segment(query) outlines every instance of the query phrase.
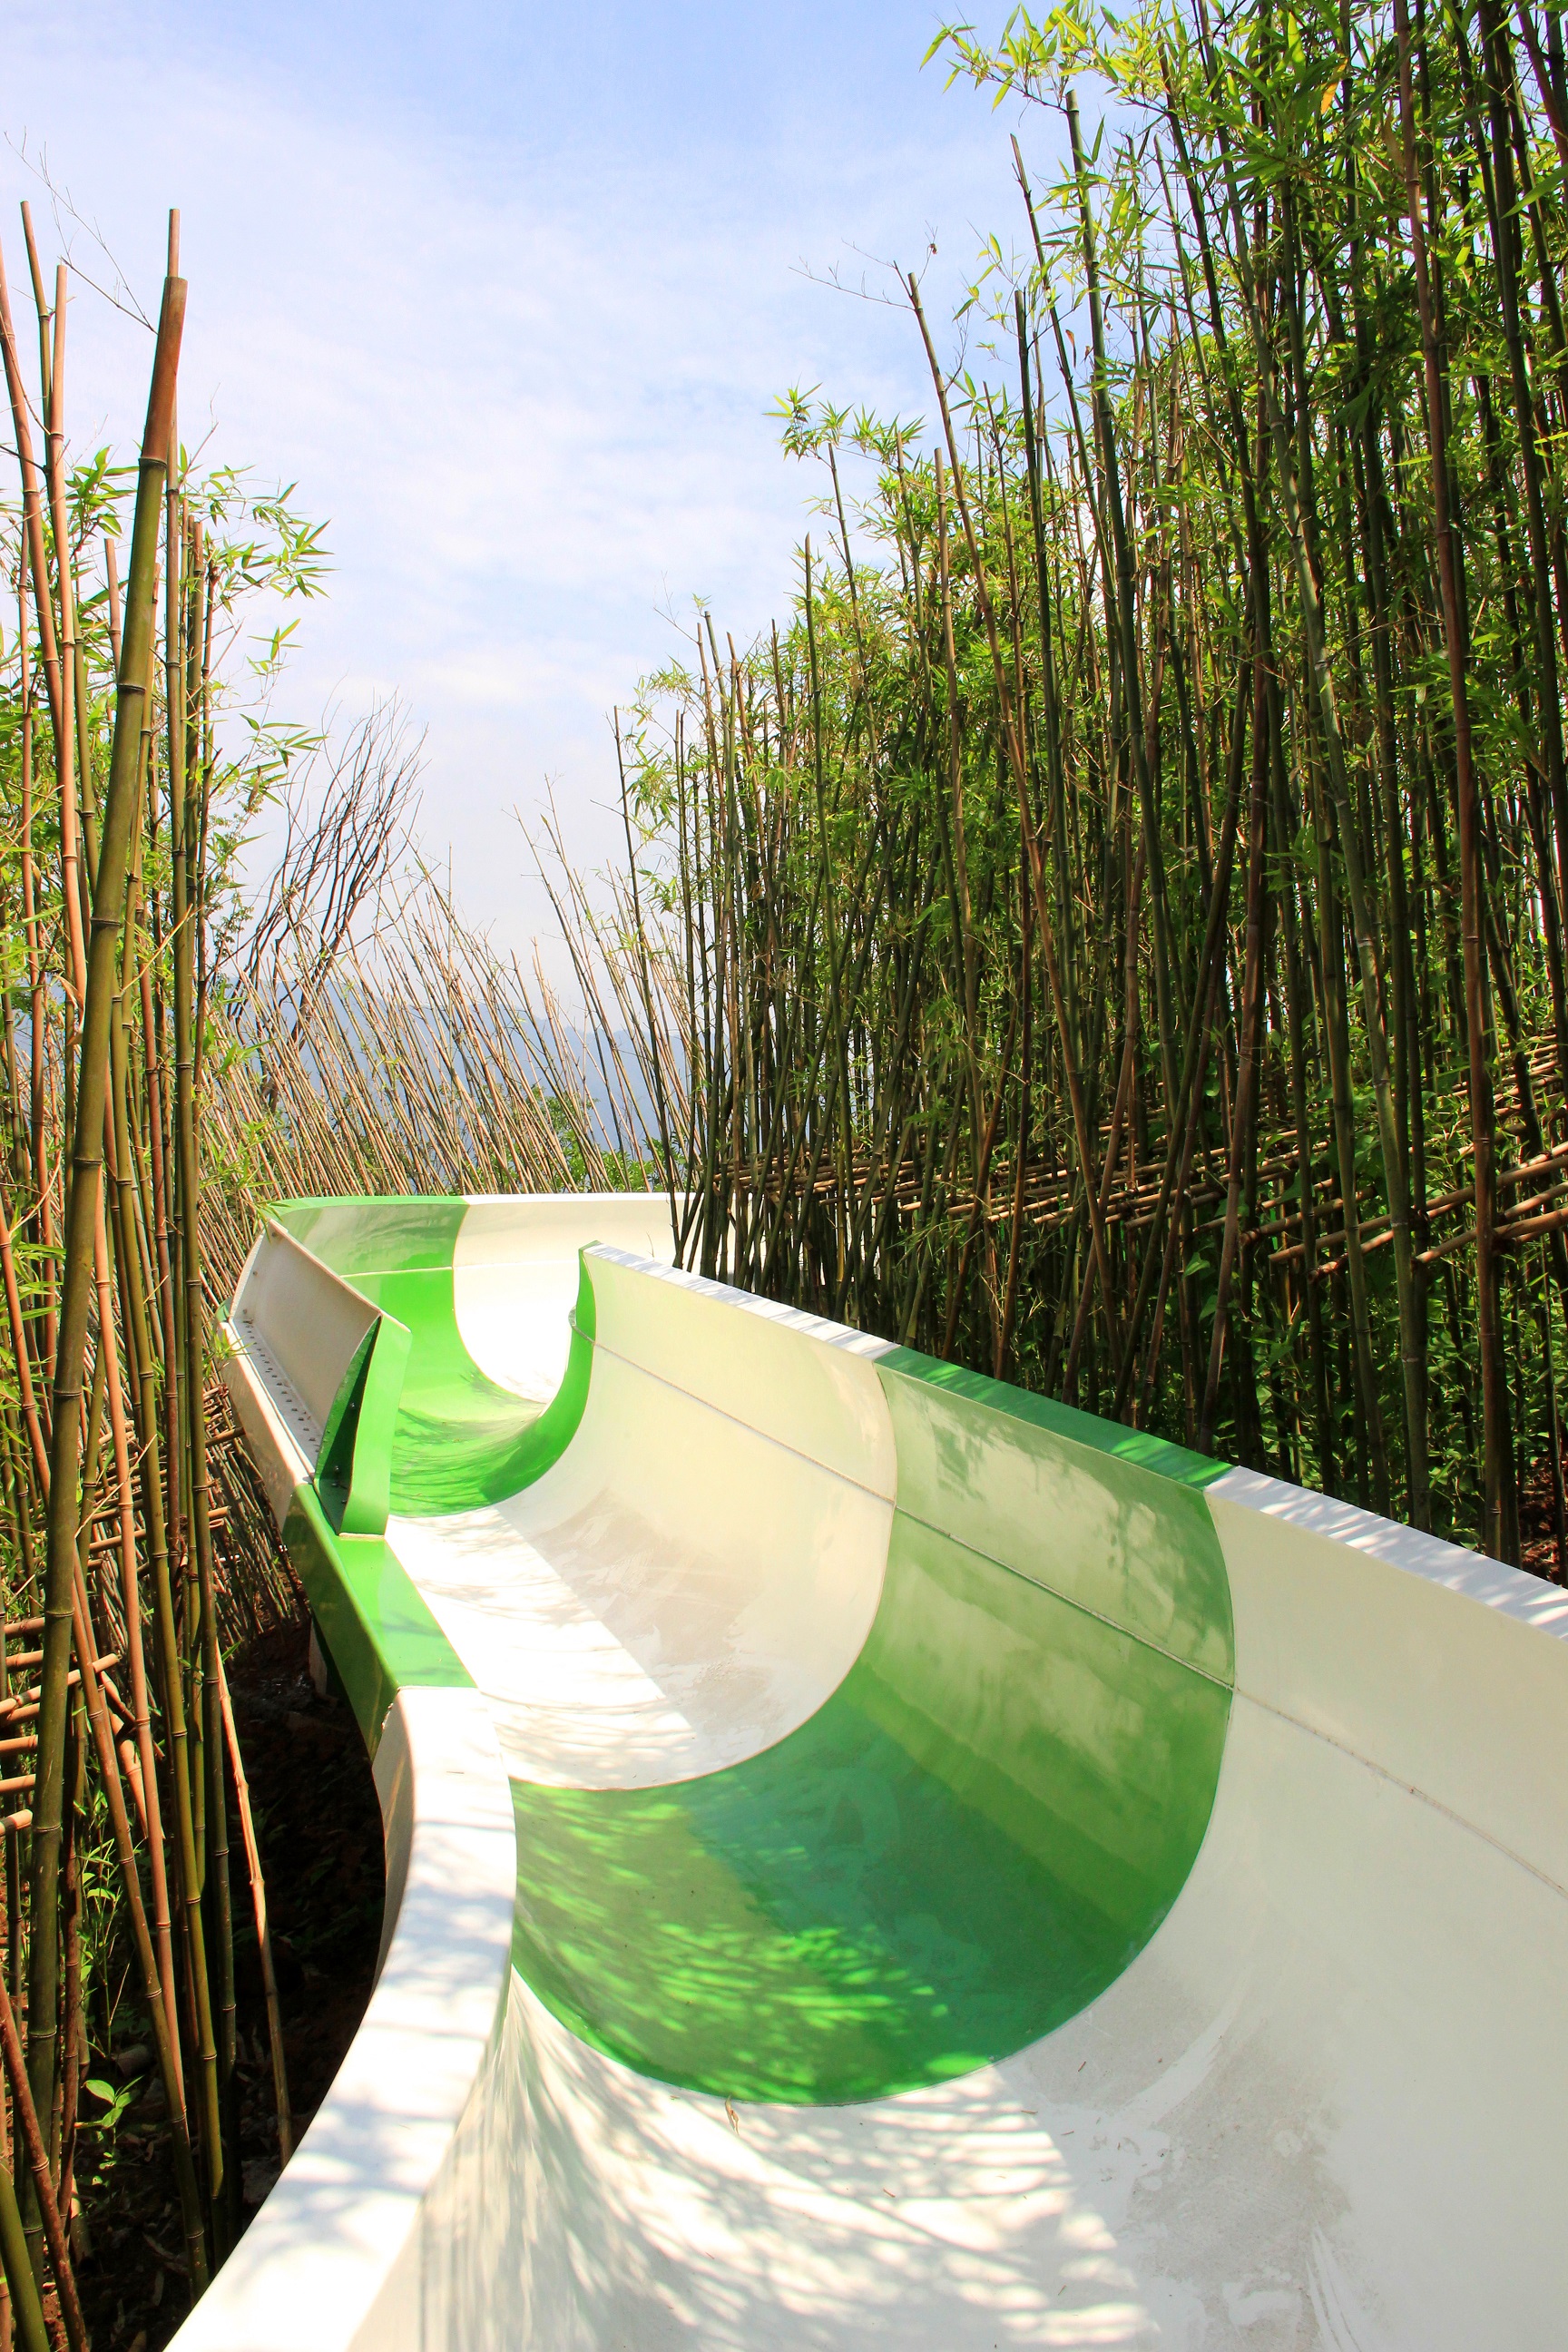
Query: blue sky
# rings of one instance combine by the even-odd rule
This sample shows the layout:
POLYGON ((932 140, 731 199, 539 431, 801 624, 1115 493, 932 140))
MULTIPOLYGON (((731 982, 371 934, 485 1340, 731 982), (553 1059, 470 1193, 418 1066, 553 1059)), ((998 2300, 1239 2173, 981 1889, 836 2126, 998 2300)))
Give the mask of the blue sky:
MULTIPOLYGON (((333 699, 347 717, 395 689, 429 736, 421 835, 470 912, 519 949, 548 922, 513 811, 536 812, 551 780, 571 841, 590 865, 612 855, 610 707, 679 646, 670 621, 701 594, 741 643, 786 605, 811 481, 780 456, 768 404, 791 382, 885 411, 931 413, 911 320, 816 285, 802 271, 862 273, 863 255, 928 265, 931 307, 950 311, 984 233, 1016 228, 1007 138, 1016 116, 919 63, 939 17, 922 5, 532 7, 195 5, 12 0, 0 120, 0 227, 14 288, 22 264, 15 200, 29 194, 47 228, 49 201, 16 151, 24 140, 104 236, 149 308, 155 300, 166 205, 181 205, 191 310, 182 392, 184 438, 208 429, 212 453, 297 481, 300 504, 331 521, 331 596, 306 611, 282 703, 307 723, 333 699)), ((145 337, 83 288, 71 316, 69 415, 79 446, 133 436, 145 387, 145 337)), ((1036 115, 1025 141, 1041 160, 1045 124, 1036 115)))

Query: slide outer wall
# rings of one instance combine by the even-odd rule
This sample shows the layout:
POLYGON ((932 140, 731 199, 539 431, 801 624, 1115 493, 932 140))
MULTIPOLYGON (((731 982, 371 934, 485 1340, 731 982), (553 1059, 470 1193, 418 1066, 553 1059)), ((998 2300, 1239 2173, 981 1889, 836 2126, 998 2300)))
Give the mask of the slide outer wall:
MULTIPOLYGON (((333 1530, 312 1491, 312 1443, 328 1417, 329 1333, 341 1378, 368 1327, 331 1269, 293 1249, 269 1345, 242 1313, 259 1260, 254 1252, 237 1292, 226 1379, 372 1752, 387 1836, 387 1933, 382 1973, 346 2063, 287 2172, 177 2343, 186 2352, 346 2352, 348 2347, 455 2347, 493 2343, 502 2242, 518 2225, 513 2202, 545 2193, 539 2168, 571 2153, 515 2145, 520 1987, 508 1964, 517 1872, 510 1789, 484 1702, 383 1536, 333 1530), (308 1379, 290 1377, 289 1345, 316 1359, 308 1379), (522 2176, 500 2196, 496 2167, 522 2176)), ((1175 1515, 1196 1513, 1216 1538, 1229 1591, 1222 1643, 1212 1606, 1194 1606, 1134 1632, 1234 1687, 1236 1703, 1330 1748, 1491 1847, 1560 1906, 1568 1887, 1567 1597, 1496 1563, 1248 1471, 1219 1469, 1135 1435, 940 1370, 928 1395, 906 1354, 666 1268, 635 1265, 602 1241, 627 1204, 567 1195, 551 1202, 479 1204, 493 1226, 548 1220, 552 1263, 584 1248, 584 1268, 637 1303, 658 1354, 658 1285, 687 1296, 668 1320, 707 1328, 689 1376, 734 1406, 718 1312, 743 1310, 735 1339, 815 1349, 827 1339, 879 1364, 900 1437, 900 1476, 923 1475, 944 1451, 912 1433, 922 1416, 950 1412, 1022 1413, 1069 1489, 1097 1456, 1165 1481, 1175 1515)), ((1152 1604, 1133 1576, 1124 1589, 1076 1591, 1075 1605, 1133 1615, 1152 1604)), ((830 1460, 842 1434, 827 1425, 792 1435, 830 1460)), ((563 2304, 539 2342, 583 2344, 563 2304)), ((1104 1576, 1088 1548, 1082 1573, 1104 1576)))

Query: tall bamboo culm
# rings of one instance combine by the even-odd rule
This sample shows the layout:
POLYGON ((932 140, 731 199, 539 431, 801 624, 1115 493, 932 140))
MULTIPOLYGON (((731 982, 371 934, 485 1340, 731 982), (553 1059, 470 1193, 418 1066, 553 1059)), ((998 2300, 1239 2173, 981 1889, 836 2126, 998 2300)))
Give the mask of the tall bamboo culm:
POLYGON ((1568 1299, 1568 772, 1562 687, 1568 649, 1568 69, 1555 12, 1236 8, 1183 0, 1091 37, 1074 19, 1015 14, 994 47, 966 27, 940 35, 932 59, 1033 109, 1015 147, 1016 237, 988 246, 967 315, 990 319, 992 375, 949 374, 916 278, 899 284, 931 382, 931 424, 917 427, 790 394, 780 404, 786 449, 821 469, 820 516, 788 623, 740 651, 703 615, 686 660, 648 681, 618 722, 628 814, 625 905, 593 919, 636 1042, 648 1155, 668 1170, 691 1263, 1103 1413, 1341 1495, 1558 1576, 1568 1573, 1558 1381, 1568 1299), (1105 117, 1091 139, 1079 90, 1098 91, 1105 117))
MULTIPOLYGON (((37 318, 37 365, 30 363, 0 257, 0 341, 19 482, 0 514, 16 624, 4 639, 0 929, 6 952, 0 1062, 0 1724, 6 1898, 0 1984, 0 2346, 86 2345, 72 2248, 82 2241, 83 2128, 117 2043, 145 2038, 161 2089, 190 2292, 198 2294, 233 2241, 239 2215, 229 1807, 244 1825, 250 1907, 264 1929, 265 1896, 219 1646, 263 1626, 294 1599, 217 1391, 202 1250, 205 1167, 198 1106, 210 938, 230 886, 234 832, 268 779, 225 758, 214 730, 226 631, 250 586, 309 587, 316 551, 282 501, 247 501, 233 474, 197 480, 177 441, 175 391, 186 299, 174 215, 138 466, 71 456, 65 421, 70 272, 45 276, 26 206, 22 236, 37 318)), ((271 2004, 280 2153, 292 2142, 277 2003, 271 2004)))

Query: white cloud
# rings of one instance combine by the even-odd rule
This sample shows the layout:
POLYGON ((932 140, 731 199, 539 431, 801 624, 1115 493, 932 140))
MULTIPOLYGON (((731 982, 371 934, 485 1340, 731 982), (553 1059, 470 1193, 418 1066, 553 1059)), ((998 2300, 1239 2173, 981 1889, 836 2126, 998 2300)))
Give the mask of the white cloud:
MULTIPOLYGON (((331 595, 305 613, 285 699, 300 719, 398 688, 430 735, 423 834, 472 912, 519 946, 548 919, 510 810, 537 804, 548 775, 588 863, 609 856, 614 764, 605 712, 674 648, 663 606, 702 593, 740 641, 787 604, 809 479, 780 457, 766 404, 789 381, 816 382, 855 403, 927 412, 911 321, 809 285, 793 265, 831 266, 850 245, 916 259, 938 220, 950 285, 956 285, 982 226, 1008 218, 1005 127, 973 101, 938 116, 914 72, 925 29, 902 34, 912 98, 907 116, 872 130, 780 102, 750 144, 744 113, 716 128, 650 122, 638 153, 574 116, 563 142, 550 83, 506 137, 466 135, 459 109, 425 122, 403 102, 344 110, 330 84, 290 88, 289 62, 184 65, 161 17, 133 22, 70 7, 22 16, 11 38, 5 129, 47 143, 52 172, 105 228, 149 304, 160 273, 163 202, 181 201, 191 310, 183 376, 186 443, 213 425, 212 453, 298 482, 303 509, 331 519, 331 595)), ((133 439, 145 383, 147 337, 84 291, 72 310, 69 404, 78 440, 133 439)), ((0 155, 0 198, 31 194, 47 226, 47 204, 14 154, 0 155)), ((9 204, 0 216, 15 299, 21 256, 9 204)))

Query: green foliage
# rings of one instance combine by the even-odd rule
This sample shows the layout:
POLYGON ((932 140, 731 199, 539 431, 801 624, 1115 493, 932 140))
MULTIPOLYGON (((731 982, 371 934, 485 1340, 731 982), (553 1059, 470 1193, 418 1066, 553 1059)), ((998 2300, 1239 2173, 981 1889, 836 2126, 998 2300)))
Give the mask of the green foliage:
POLYGON ((622 733, 661 1010, 644 991, 650 1046, 689 1073, 677 1158, 703 1204, 690 1245, 705 1267, 1258 1464, 1473 1538, 1486 1496, 1506 1489, 1492 1541, 1556 1559, 1560 1436, 1552 1360, 1568 1287, 1556 1155, 1568 1148, 1568 990, 1563 948, 1568 827, 1561 670, 1568 640, 1568 340, 1563 328, 1568 75, 1527 14, 1427 16, 1415 34, 1416 164, 1439 321, 1486 918, 1466 964, 1458 900, 1469 836, 1461 797, 1394 22, 1392 11, 1152 6, 1127 15, 1014 12, 994 40, 963 24, 938 32, 927 61, 1029 110, 1019 244, 986 237, 961 318, 986 322, 990 374, 963 363, 938 382, 941 473, 924 430, 792 386, 774 407, 785 455, 819 471, 798 599, 777 630, 737 656, 702 614, 688 660, 647 681, 622 733), (1472 1149, 1487 1121, 1506 1172, 1495 1213, 1505 1405, 1482 1474, 1472 1149), (1472 1000, 1498 1111, 1469 1103, 1472 1000), (1089 1200, 1104 1184, 1109 1286, 1096 1276, 1089 1200), (1093 114, 1075 163, 1059 133, 1069 93, 1093 114), (1223 901, 1214 892, 1233 777, 1235 844, 1223 901), (1186 1064, 1203 1068, 1185 1160, 1186 1064))

